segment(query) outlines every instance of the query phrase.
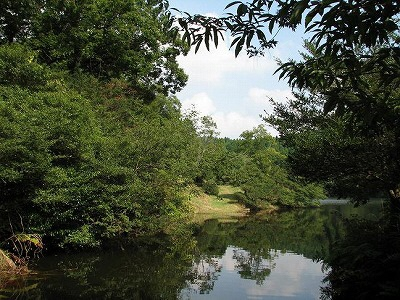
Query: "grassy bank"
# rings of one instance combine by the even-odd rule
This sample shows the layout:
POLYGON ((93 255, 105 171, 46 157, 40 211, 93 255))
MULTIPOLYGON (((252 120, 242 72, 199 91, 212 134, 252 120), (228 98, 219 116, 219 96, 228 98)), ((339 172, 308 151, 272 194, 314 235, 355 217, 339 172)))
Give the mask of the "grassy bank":
POLYGON ((190 204, 194 210, 193 221, 195 223, 201 223, 208 219, 217 219, 228 222, 229 221, 233 221, 238 218, 248 215, 249 211, 243 204, 239 203, 238 194, 242 192, 240 188, 229 186, 219 186, 219 196, 208 195, 198 189, 190 198, 190 204))

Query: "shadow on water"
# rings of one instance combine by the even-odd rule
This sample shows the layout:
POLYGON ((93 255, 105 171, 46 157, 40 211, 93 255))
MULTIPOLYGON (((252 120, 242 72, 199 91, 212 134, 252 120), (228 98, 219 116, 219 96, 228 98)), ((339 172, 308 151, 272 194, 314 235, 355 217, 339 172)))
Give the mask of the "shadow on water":
POLYGON ((221 223, 217 220, 209 220, 195 230, 195 235, 154 237, 125 247, 124 251, 118 250, 94 253, 66 254, 42 258, 34 268, 38 274, 25 279, 22 289, 1 290, 0 295, 13 299, 126 299, 238 299, 254 298, 261 299, 317 299, 320 295, 321 282, 326 275, 322 270, 324 261, 328 256, 333 244, 344 235, 343 218, 356 213, 372 216, 379 206, 365 208, 364 212, 356 211, 349 205, 335 205, 329 204, 319 208, 288 211, 267 215, 261 217, 255 216, 228 223, 221 223), (27 291, 23 287, 30 287, 27 291))

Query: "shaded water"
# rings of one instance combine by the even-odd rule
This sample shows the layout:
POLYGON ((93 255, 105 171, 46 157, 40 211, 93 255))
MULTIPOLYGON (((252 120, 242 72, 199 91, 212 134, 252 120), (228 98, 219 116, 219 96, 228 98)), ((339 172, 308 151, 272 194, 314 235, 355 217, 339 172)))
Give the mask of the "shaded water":
POLYGON ((328 252, 331 243, 342 234, 342 218, 355 214, 369 218, 377 218, 380 206, 380 201, 355 209, 350 205, 337 203, 324 205, 319 208, 290 211, 260 217, 256 216, 221 224, 218 220, 210 220, 195 230, 194 236, 187 235, 155 237, 127 246, 123 250, 81 254, 67 254, 42 258, 35 267, 37 274, 14 284, 14 288, 0 293, 6 297, 18 299, 318 299, 324 276, 322 260, 328 252))

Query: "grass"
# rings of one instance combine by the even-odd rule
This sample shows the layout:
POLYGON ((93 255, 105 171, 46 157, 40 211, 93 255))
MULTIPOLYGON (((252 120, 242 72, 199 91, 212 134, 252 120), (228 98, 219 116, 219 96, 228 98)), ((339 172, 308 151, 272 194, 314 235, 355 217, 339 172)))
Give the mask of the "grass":
POLYGON ((209 219, 218 219, 224 222, 230 222, 234 221, 238 218, 246 216, 250 211, 244 205, 239 203, 235 194, 242 192, 240 188, 229 186, 219 186, 219 196, 208 195, 196 188, 196 193, 190 198, 190 203, 194 210, 193 222, 200 224, 209 219))

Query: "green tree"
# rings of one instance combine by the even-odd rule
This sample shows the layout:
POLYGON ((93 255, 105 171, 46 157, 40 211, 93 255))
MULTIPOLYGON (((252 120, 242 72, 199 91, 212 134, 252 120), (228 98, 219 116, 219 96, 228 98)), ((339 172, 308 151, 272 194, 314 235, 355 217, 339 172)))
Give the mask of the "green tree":
POLYGON ((241 186, 243 189, 249 205, 255 207, 264 207, 272 204, 280 206, 297 207, 313 205, 313 201, 324 197, 323 189, 319 186, 314 184, 308 184, 303 178, 294 176, 288 172, 287 159, 287 150, 280 145, 277 139, 271 136, 262 125, 249 131, 245 131, 241 135, 239 150, 250 158, 245 164, 241 166, 241 186))
POLYGON ((8 43, 12 43, 18 40, 22 40, 28 37, 31 33, 31 28, 34 17, 40 8, 44 1, 38 0, 22 0, 18 1, 8 0, 3 0, 1 4, 0 13, 1 26, 0 27, 0 44, 8 43))
MULTIPOLYGON (((10 235, 10 221, 16 231, 27 231, 43 234, 46 247, 98 247, 104 242, 124 234, 140 234, 160 231, 172 219, 178 217, 184 204, 182 190, 192 178, 195 156, 191 148, 197 137, 196 133, 187 121, 183 120, 176 99, 160 95, 148 105, 143 99, 133 98, 129 95, 114 102, 109 98, 103 98, 104 104, 99 105, 100 99, 85 98, 75 90, 70 88, 67 75, 55 88, 53 82, 47 89, 36 91, 14 85, 0 87, 0 146, 0 190, 2 201, 0 207, 1 222, 0 233, 4 240, 10 235)), ((26 61, 21 58, 20 68, 26 68, 26 61)), ((50 83, 54 80, 50 71, 47 75, 50 83)), ((33 72, 38 63, 32 62, 33 72)), ((8 45, 12 54, 15 47, 8 45)))
MULTIPOLYGON (((163 1, 132 1, 126 4, 119 2, 112 6, 111 1, 59 1, 33 2, 8 3, 0 13, 9 14, 25 24, 6 36, 9 19, 1 18, 0 71, 0 192, 2 200, 0 206, 0 233, 2 241, 10 236, 11 230, 42 234, 47 247, 67 247, 74 248, 97 247, 110 240, 124 234, 138 235, 163 230, 171 221, 180 218, 185 207, 182 191, 197 169, 195 163, 197 157, 193 148, 197 140, 197 134, 190 121, 182 116, 177 99, 166 95, 183 84, 175 59, 183 48, 180 43, 172 44, 163 1), (140 71, 150 76, 148 81, 130 75, 133 65, 126 67, 121 61, 107 64, 97 73, 83 57, 85 52, 97 57, 106 54, 86 49, 91 39, 88 34, 103 21, 112 23, 95 42, 94 49, 107 52, 105 40, 120 26, 122 39, 131 36, 132 47, 109 53, 123 56, 141 61, 140 71), (171 76, 168 80, 160 75, 150 74, 152 68, 159 68, 171 76), (25 4, 34 11, 28 17, 19 10, 25 9, 25 4), (166 83, 159 88, 151 76, 166 83), (118 24, 118 13, 124 14, 118 24), (105 16, 98 13, 102 8, 105 16), (133 22, 135 17, 142 22, 133 22), (144 46, 148 42, 152 49, 144 46), (121 32, 126 24, 126 32, 121 32)), ((117 40, 109 41, 118 44, 117 40)))
POLYGON ((0 46, 0 84, 5 85, 18 86, 35 90, 48 88, 50 69, 47 67, 38 63, 36 53, 28 47, 18 43, 14 43, 12 44, 0 46))
POLYGON ((6 5, 2 6, 0 15, 2 23, 0 34, 0 43, 27 42, 33 49, 37 50, 40 62, 74 72, 83 72, 91 74, 99 79, 122 78, 127 79, 137 90, 151 95, 151 92, 174 93, 180 90, 185 84, 187 77, 177 63, 176 57, 185 51, 183 44, 173 38, 177 32, 171 25, 171 18, 167 10, 168 2, 161 0, 139 0, 119 1, 101 0, 65 1, 58 0, 46 1, 24 1, 6 1, 6 5))
MULTIPOLYGON (((360 101, 351 89, 335 95, 336 99, 342 98, 346 101, 352 101, 354 108, 337 108, 331 112, 326 111, 326 105, 330 103, 333 95, 315 91, 313 95, 309 93, 295 93, 296 98, 285 104, 275 103, 274 113, 266 116, 265 120, 276 127, 280 133, 287 146, 292 149, 289 158, 292 168, 296 173, 316 181, 325 182, 333 195, 344 197, 350 197, 358 203, 366 201, 369 197, 378 195, 385 192, 391 191, 394 206, 396 206, 396 187, 399 181, 398 175, 399 149, 399 135, 397 127, 398 118, 394 103, 398 100, 399 90, 395 88, 390 91, 391 95, 382 95, 379 91, 376 76, 372 74, 367 76, 369 81, 368 92, 376 95, 368 110, 363 111, 368 105, 361 105, 360 101), (364 114, 365 120, 360 120, 360 114, 364 114)), ((320 54, 311 43, 305 43, 309 53, 303 54, 303 58, 307 60, 320 54)))
POLYGON ((218 175, 221 169, 223 160, 226 154, 226 150, 224 145, 218 138, 219 133, 217 130, 217 126, 213 119, 209 116, 200 116, 198 112, 194 111, 190 111, 187 113, 187 117, 191 122, 193 127, 196 131, 198 138, 195 142, 196 148, 195 147, 197 171, 195 174, 194 179, 196 184, 203 187, 209 194, 218 194, 218 186, 217 188, 218 175))

